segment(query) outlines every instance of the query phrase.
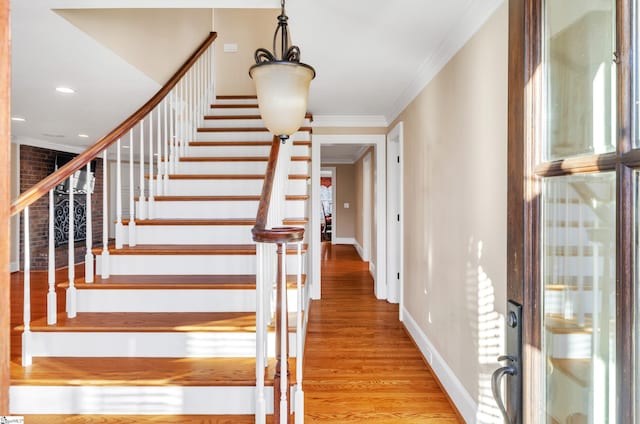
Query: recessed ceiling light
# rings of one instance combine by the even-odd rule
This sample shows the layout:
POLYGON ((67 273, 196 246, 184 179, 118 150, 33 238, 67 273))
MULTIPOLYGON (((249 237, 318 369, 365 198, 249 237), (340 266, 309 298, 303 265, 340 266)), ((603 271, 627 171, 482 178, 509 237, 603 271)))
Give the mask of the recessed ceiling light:
POLYGON ((56 91, 65 94, 71 94, 75 93, 75 90, 71 88, 62 86, 58 87, 56 87, 56 91))
POLYGON ((78 137, 83 138, 87 138, 90 136, 86 134, 78 134, 78 137))
POLYGON ((13 121, 20 122, 24 122, 27 120, 24 118, 15 116, 10 119, 13 121))

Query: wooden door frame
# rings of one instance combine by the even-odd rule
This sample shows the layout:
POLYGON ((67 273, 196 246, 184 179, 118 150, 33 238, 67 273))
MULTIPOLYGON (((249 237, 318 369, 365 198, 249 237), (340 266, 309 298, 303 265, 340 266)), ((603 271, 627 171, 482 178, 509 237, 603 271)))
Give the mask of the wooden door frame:
POLYGON ((10 238, 9 234, 10 178, 10 51, 9 0, 0 0, 0 305, 4 305, 0 310, 0 415, 9 415, 10 354, 10 276, 9 272, 10 238))
MULTIPOLYGON (((541 332, 538 307, 541 301, 539 267, 538 225, 540 213, 540 180, 535 171, 534 141, 540 136, 541 107, 542 73, 538 68, 542 61, 542 2, 535 0, 509 0, 509 77, 508 100, 508 181, 507 288, 507 297, 523 305, 523 382, 530 382, 522 387, 523 404, 522 423, 537 423, 542 390, 538 376, 544 365, 540 345, 541 332)), ((618 146, 615 156, 617 179, 617 263, 616 278, 618 282, 616 292, 617 314, 616 320, 617 402, 616 409, 619 422, 633 422, 635 413, 634 348, 630 335, 634 327, 634 311, 636 296, 633 286, 633 251, 622 246, 631 246, 633 212, 631 178, 633 170, 630 166, 639 167, 640 161, 638 151, 632 152, 632 135, 635 130, 632 113, 632 72, 637 63, 633 53, 632 42, 633 0, 616 0, 616 11, 617 108, 618 146)), ((597 171, 603 164, 596 163, 590 166, 597 171)), ((559 169, 557 175, 562 175, 564 171, 559 169)))

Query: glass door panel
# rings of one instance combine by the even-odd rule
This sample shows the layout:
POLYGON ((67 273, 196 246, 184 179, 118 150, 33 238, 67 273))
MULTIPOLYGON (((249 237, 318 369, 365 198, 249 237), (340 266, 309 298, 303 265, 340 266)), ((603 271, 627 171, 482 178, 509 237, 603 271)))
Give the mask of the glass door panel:
POLYGON ((544 412, 541 422, 554 423, 615 423, 615 404, 616 288, 615 284, 616 260, 616 189, 615 173, 607 173, 575 175, 545 178, 542 185, 541 244, 541 283, 543 304, 541 309, 542 349, 545 367, 543 368, 544 412))
POLYGON ((614 152, 616 143, 615 116, 616 65, 613 60, 615 33, 615 0, 546 0, 544 9, 545 19, 544 52, 546 91, 547 141, 543 153, 543 160, 548 161, 564 159, 570 157, 614 152))

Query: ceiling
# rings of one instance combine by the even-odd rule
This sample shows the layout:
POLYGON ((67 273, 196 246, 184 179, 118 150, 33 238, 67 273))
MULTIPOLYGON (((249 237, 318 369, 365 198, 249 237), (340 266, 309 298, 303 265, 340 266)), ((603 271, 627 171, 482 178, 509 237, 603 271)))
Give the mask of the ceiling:
MULTIPOLYGON (((400 0, 394 1, 368 0, 289 0, 287 7, 293 42, 301 47, 303 61, 313 65, 317 72, 310 94, 309 106, 316 126, 386 126, 404 109, 504 0, 400 0)), ((12 115, 26 118, 24 122, 12 122, 12 137, 21 143, 63 145, 82 150, 110 131, 155 93, 160 86, 144 73, 52 11, 52 9, 114 8, 278 8, 280 1, 270 0, 12 0, 12 115), (60 85, 70 85, 78 91, 72 95, 61 95, 53 90, 60 85), (84 139, 77 136, 82 133, 90 136, 84 139)))

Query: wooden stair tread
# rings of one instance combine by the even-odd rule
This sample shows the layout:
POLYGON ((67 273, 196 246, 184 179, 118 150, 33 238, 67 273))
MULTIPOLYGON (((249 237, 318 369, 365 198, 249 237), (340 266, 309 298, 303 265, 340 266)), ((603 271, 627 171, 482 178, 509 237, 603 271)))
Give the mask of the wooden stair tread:
MULTIPOLYGON (((116 249, 114 245, 110 245, 108 250, 111 255, 254 255, 256 252, 256 244, 208 244, 198 245, 188 244, 182 245, 156 244, 154 245, 142 245, 130 246, 126 245, 120 249, 116 249)), ((94 254, 102 254, 102 248, 98 247, 93 249, 94 254)), ((288 248, 287 253, 292 254, 296 253, 295 248, 288 248)), ((306 252, 307 245, 303 244, 303 252, 306 252)))
POLYGON ((181 157, 179 162, 268 162, 268 157, 260 156, 243 156, 241 157, 181 157))
MULTIPOLYGON (((573 284, 562 284, 558 283, 560 284, 547 284, 544 286, 544 290, 547 291, 563 291, 565 290, 576 291, 578 290, 578 286, 573 284)), ((585 284, 582 288, 583 291, 591 291, 592 289, 592 285, 590 284, 585 284)))
MULTIPOLYGON (((155 196, 154 201, 259 201, 261 196, 255 195, 232 195, 230 196, 155 196)), ((310 196, 306 195, 286 195, 286 200, 308 200, 310 196)), ((134 199, 139 201, 139 196, 134 199)))
POLYGON ((266 175, 262 174, 171 174, 167 176, 171 180, 264 180, 266 175))
MULTIPOLYGON (((47 414, 45 415, 24 415, 25 422, 31 424, 85 424, 89 423, 112 424, 129 424, 133 423, 140 424, 246 424, 255 424, 255 415, 91 415, 87 414, 77 415, 61 415, 47 414)), ((266 418, 266 424, 273 424, 273 416, 269 414, 266 418)))
MULTIPOLYGON (((255 290, 256 282, 256 275, 247 275, 112 275, 108 278, 104 279, 98 275, 94 277, 94 283, 86 283, 82 277, 76 278, 75 285, 77 289, 118 290, 130 289, 167 290, 203 289, 210 290, 255 290)), ((287 275, 287 284, 289 288, 296 288, 297 275, 287 275)), ((68 282, 61 282, 57 286, 65 289, 69 287, 68 282)), ((302 285, 306 283, 306 276, 302 275, 302 285)))
POLYGON ((302 161, 311 162, 312 159, 311 156, 291 156, 291 161, 302 161))
POLYGON ((577 382, 580 386, 586 387, 590 386, 591 380, 591 359, 589 358, 570 359, 550 358, 551 363, 553 367, 559 370, 570 378, 577 382))
POLYGON ((253 99, 257 100, 257 95, 255 94, 235 94, 231 95, 216 95, 216 99, 221 100, 238 100, 249 99, 253 99))
POLYGON ((288 178, 290 179, 288 180, 307 180, 311 178, 311 176, 310 175, 302 174, 289 174, 288 178))
MULTIPOLYGON (((34 357, 31 367, 22 367, 18 361, 11 362, 11 386, 188 386, 255 386, 255 358, 99 358, 69 357, 34 357)), ((272 387, 275 367, 275 360, 269 360, 269 365, 266 371, 265 384, 272 387)), ((292 357, 289 361, 291 372, 290 379, 295 382, 295 361, 292 357)))
MULTIPOLYGON (((210 133, 229 132, 270 132, 266 127, 228 127, 224 128, 218 127, 217 128, 199 127, 196 132, 206 133, 210 133)), ((300 127, 297 132, 312 132, 312 127, 300 127)))
MULTIPOLYGON (((204 120, 242 120, 240 119, 255 120, 262 119, 260 115, 251 114, 253 115, 208 115, 204 116, 204 120)), ((306 113, 305 116, 306 119, 312 119, 312 113, 306 113)))
POLYGON ((584 325, 579 325, 574 319, 564 319, 562 316, 554 314, 547 314, 545 317, 545 327, 547 331, 556 334, 592 334, 592 320, 590 316, 585 316, 585 320, 584 325))
MULTIPOLYGON (((74 318, 67 318, 66 312, 58 314, 57 324, 48 325, 45 317, 31 321, 31 331, 36 332, 251 332, 255 332, 255 312, 135 312, 99 313, 81 312, 74 318)), ((20 325, 17 330, 23 330, 20 325)))
POLYGON ((216 109, 218 108, 223 109, 228 109, 249 108, 258 108, 258 104, 256 103, 246 103, 244 104, 210 104, 211 108, 216 109))
POLYGON ((270 141, 192 141, 188 144, 193 147, 230 147, 247 146, 251 147, 260 146, 271 146, 272 142, 270 141))
MULTIPOLYGON (((147 219, 143 220, 137 219, 133 221, 137 224, 135 225, 159 226, 165 225, 170 226, 245 226, 249 225, 253 226, 256 222, 256 218, 236 218, 214 219, 163 219, 147 219)), ((308 222, 308 218, 287 218, 283 220, 283 225, 303 225, 308 222)), ((122 225, 128 225, 130 221, 129 219, 122 219, 122 225)))

